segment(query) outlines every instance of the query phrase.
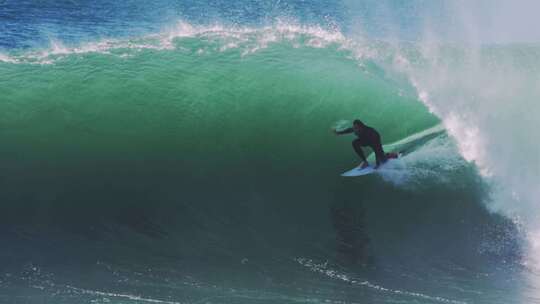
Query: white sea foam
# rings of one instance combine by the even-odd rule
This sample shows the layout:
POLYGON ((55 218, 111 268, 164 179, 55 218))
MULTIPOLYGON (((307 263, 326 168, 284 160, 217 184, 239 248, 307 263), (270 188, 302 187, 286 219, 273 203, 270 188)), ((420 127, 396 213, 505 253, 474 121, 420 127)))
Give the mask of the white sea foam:
POLYGON ((317 263, 311 259, 303 258, 295 258, 296 262, 314 272, 322 274, 330 278, 340 280, 354 285, 363 286, 379 292, 388 293, 409 297, 417 298, 442 303, 465 304, 466 302, 443 298, 444 297, 432 296, 417 292, 395 289, 389 288, 376 284, 364 279, 355 278, 346 274, 330 268, 327 262, 323 263, 317 263))
POLYGON ((421 188, 425 185, 443 184, 450 187, 462 187, 455 180, 448 178, 449 175, 461 169, 467 165, 465 160, 461 157, 454 143, 448 140, 447 136, 442 131, 444 125, 439 125, 394 143, 385 146, 385 150, 396 151, 405 149, 405 154, 398 159, 390 162, 377 172, 383 179, 396 185, 406 188, 416 189, 421 188), (426 142, 416 146, 414 151, 407 151, 407 147, 427 137, 431 138, 426 142))
MULTIPOLYGON (((306 38, 304 45, 315 48, 322 48, 332 44, 346 45, 353 43, 337 30, 328 30, 318 26, 307 26, 279 21, 272 26, 254 27, 244 27, 234 26, 230 27, 218 24, 210 25, 193 25, 184 21, 179 21, 173 26, 166 27, 161 32, 130 39, 105 39, 95 42, 84 43, 74 46, 69 46, 56 39, 50 39, 48 48, 10 55, 0 54, 0 61, 11 63, 22 63, 49 64, 67 56, 94 53, 129 57, 130 52, 147 49, 152 50, 173 50, 182 48, 182 39, 191 38, 198 38, 202 41, 210 41, 217 42, 220 46, 217 51, 223 52, 233 49, 240 49, 243 56, 248 55, 267 48, 271 44, 286 41, 296 44, 297 40, 302 37, 306 38)), ((203 49, 199 49, 198 53, 203 54, 207 51, 203 49)))
POLYGON ((11 63, 18 63, 18 60, 7 55, 0 53, 0 62, 11 63))
POLYGON ((538 133, 540 126, 540 106, 535 100, 540 99, 540 77, 537 72, 540 60, 535 49, 524 49, 517 53, 513 47, 506 48, 482 47, 459 51, 459 58, 445 46, 426 43, 417 56, 421 58, 422 64, 414 64, 404 55, 400 55, 394 62, 395 68, 408 76, 411 83, 416 89, 419 98, 435 115, 439 117, 448 133, 456 142, 460 152, 464 159, 475 164, 486 181, 491 187, 491 196, 485 200, 491 210, 502 214, 513 220, 523 228, 523 233, 530 240, 526 257, 529 266, 533 264, 540 270, 540 260, 535 257, 540 256, 540 232, 540 213, 537 208, 540 198, 540 140, 538 133))
POLYGON ((105 292, 103 291, 91 290, 69 286, 65 286, 71 290, 79 293, 92 295, 112 298, 125 299, 141 302, 151 303, 172 304, 182 304, 181 302, 162 300, 142 297, 140 296, 124 293, 105 292))

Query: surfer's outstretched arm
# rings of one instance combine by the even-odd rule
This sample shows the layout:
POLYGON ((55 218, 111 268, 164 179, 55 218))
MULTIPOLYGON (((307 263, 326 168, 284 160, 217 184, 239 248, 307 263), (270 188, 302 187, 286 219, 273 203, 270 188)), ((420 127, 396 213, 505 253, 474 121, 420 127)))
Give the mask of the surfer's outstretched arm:
POLYGON ((334 129, 334 132, 336 135, 340 135, 352 133, 354 132, 354 129, 352 128, 348 128, 340 131, 338 131, 334 129))

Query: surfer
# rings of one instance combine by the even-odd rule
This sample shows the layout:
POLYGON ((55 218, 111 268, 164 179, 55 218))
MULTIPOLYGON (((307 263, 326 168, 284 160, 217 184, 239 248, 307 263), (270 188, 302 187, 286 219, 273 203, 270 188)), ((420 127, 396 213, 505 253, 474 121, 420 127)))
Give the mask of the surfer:
POLYGON ((353 127, 345 129, 341 131, 333 130, 336 135, 340 135, 352 133, 354 132, 357 137, 352 143, 354 149, 356 153, 361 157, 362 163, 360 164, 361 168, 365 168, 369 166, 369 164, 363 152, 362 147, 371 147, 374 152, 376 156, 376 168, 378 168, 381 164, 386 162, 388 158, 383 149, 380 135, 375 129, 365 125, 362 121, 357 119, 353 121, 353 127))

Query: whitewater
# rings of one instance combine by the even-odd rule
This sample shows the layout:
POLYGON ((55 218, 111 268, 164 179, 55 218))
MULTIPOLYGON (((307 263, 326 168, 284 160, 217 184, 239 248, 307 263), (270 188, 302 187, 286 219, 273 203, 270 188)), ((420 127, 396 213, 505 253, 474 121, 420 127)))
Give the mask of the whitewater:
POLYGON ((0 120, 0 241, 0 303, 540 303, 540 231, 538 206, 540 174, 539 106, 540 88, 540 43, 531 27, 535 2, 527 1, 516 9, 506 1, 438 4, 416 1, 404 5, 391 1, 329 2, 275 1, 122 3, 40 3, 7 1, 0 4, 0 120), (353 179, 338 176, 358 162, 350 144, 353 138, 333 136, 331 129, 348 127, 356 117, 380 131, 386 151, 406 151, 401 161, 379 174, 353 179))

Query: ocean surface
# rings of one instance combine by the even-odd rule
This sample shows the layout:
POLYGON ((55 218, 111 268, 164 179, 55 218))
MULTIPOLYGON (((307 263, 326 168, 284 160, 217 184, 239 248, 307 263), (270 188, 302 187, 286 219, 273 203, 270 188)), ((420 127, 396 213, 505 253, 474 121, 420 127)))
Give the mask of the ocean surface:
POLYGON ((540 7, 535 1, 387 1, 218 0, 206 1, 4 0, 0 2, 0 303, 62 304, 73 303, 337 303, 540 303, 540 28, 535 13, 540 7), (359 163, 351 147, 352 136, 335 136, 330 129, 347 127, 357 118, 380 131, 386 151, 404 151, 404 156, 376 174, 353 179, 339 176, 359 163))

